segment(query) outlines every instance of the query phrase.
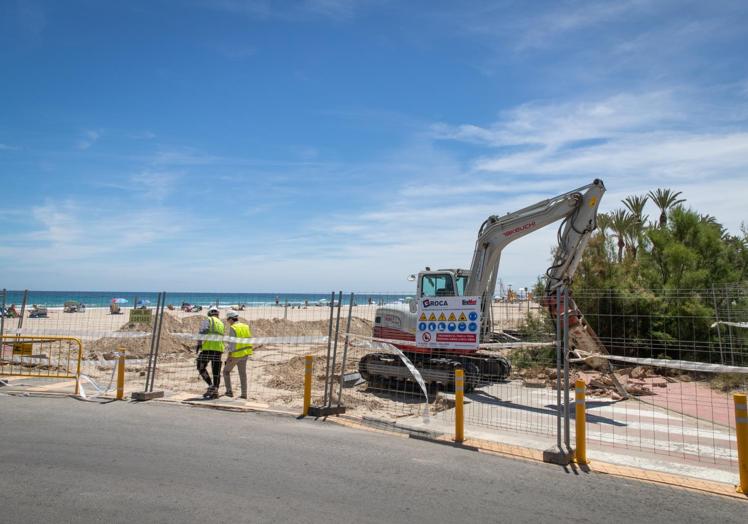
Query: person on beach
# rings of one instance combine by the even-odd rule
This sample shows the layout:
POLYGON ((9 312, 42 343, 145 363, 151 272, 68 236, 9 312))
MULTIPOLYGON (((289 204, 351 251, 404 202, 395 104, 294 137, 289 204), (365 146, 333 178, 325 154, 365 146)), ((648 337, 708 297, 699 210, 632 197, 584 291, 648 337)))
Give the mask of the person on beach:
MULTIPOLYGON (((203 396, 206 399, 215 399, 219 397, 219 390, 221 370, 221 359, 224 348, 224 341, 216 341, 206 340, 204 341, 198 341, 197 348, 198 353, 197 360, 197 369, 200 375, 208 385, 208 389, 203 396), (207 370, 209 362, 212 366, 212 382, 207 370)), ((219 318, 219 311, 215 306, 208 309, 208 318, 202 321, 199 333, 202 335, 224 335, 224 325, 219 318)))
MULTIPOLYGON (((223 373, 226 390, 225 396, 234 397, 231 384, 230 373, 235 366, 238 367, 241 389, 241 393, 240 398, 247 399, 247 362, 249 357, 253 352, 253 345, 245 342, 228 342, 227 350, 229 353, 223 373)), ((239 338, 252 338, 251 328, 246 324, 239 321, 239 315, 233 311, 227 314, 227 322, 229 326, 228 336, 239 338)))

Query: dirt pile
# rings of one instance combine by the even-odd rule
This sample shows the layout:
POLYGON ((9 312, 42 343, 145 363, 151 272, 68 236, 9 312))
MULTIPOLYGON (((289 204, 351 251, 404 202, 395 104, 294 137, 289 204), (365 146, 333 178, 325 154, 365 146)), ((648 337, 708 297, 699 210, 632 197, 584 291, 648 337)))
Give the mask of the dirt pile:
MULTIPOLYGON (((131 338, 127 337, 105 337, 92 342, 87 345, 87 359, 103 359, 107 360, 115 358, 114 353, 124 349, 128 358, 145 358, 149 355, 152 337, 152 325, 145 323, 127 323, 117 331, 123 333, 143 333, 145 335, 131 338)), ((177 337, 171 334, 185 331, 182 322, 170 315, 164 315, 159 346, 159 354, 169 354, 194 352, 195 342, 177 337)))
MULTIPOLYGON (((307 336, 327 336, 329 332, 329 320, 307 321, 295 321, 275 318, 271 319, 256 319, 250 321, 240 316, 238 320, 249 325, 252 331, 253 336, 260 337, 307 336)), ((180 321, 166 313, 164 323, 164 328, 171 332, 198 333, 201 323, 206 317, 202 315, 193 315, 184 318, 180 321), (166 317, 173 320, 172 324, 167 324, 166 317)), ((372 325, 370 321, 354 317, 351 321, 351 332, 356 334, 371 335, 372 331, 372 325)), ((340 326, 341 334, 345 328, 347 319, 341 319, 340 326)))
MULTIPOLYGON (((118 333, 145 333, 137 337, 105 337, 86 344, 86 359, 113 359, 115 352, 124 349, 129 358, 146 358, 150 351, 152 335, 152 325, 145 323, 127 323, 119 329, 118 333)), ((159 348, 159 355, 186 353, 194 352, 196 344, 194 340, 177 336, 175 334, 197 334, 206 315, 193 315, 180 319, 166 312, 163 318, 159 348)), ((240 316, 240 321, 250 324, 254 337, 320 336, 328 336, 329 320, 319 321, 295 321, 279 319, 257 319, 250 322, 240 316)), ((372 325, 370 321, 353 317, 351 324, 351 333, 368 335, 372 334, 372 325)), ((344 328, 345 320, 341 319, 341 333, 344 328)))
MULTIPOLYGON (((304 385, 303 380, 305 369, 305 357, 300 355, 293 357, 288 361, 275 364, 271 364, 265 367, 265 372, 268 378, 265 383, 267 387, 275 389, 280 389, 288 391, 303 392, 304 385)), ((326 358, 324 353, 313 356, 313 378, 312 389, 321 391, 324 389, 325 373, 325 364, 326 358)), ((340 366, 336 365, 339 374, 340 366)))

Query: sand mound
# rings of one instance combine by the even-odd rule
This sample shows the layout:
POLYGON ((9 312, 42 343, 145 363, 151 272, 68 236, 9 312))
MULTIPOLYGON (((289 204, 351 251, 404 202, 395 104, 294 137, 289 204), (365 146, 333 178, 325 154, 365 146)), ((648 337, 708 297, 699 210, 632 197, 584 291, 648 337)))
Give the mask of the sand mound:
MULTIPOLYGON (((138 358, 146 358, 150 352, 152 325, 144 323, 127 323, 117 331, 125 333, 148 333, 148 335, 135 338, 105 337, 87 344, 87 358, 113 358, 112 353, 124 349, 129 357, 138 358)), ((329 328, 329 320, 319 321, 295 321, 279 319, 257 319, 250 322, 240 316, 241 321, 251 325, 253 336, 260 337, 308 336, 327 336, 329 328)), ((163 319, 159 349, 159 355, 186 353, 194 352, 196 343, 192 340, 181 338, 173 334, 182 333, 196 334, 205 315, 191 315, 181 320, 166 312, 163 319)), ((351 318, 351 333, 370 335, 372 331, 372 322, 357 318, 351 318)), ((344 329, 346 321, 341 318, 341 333, 344 329)))
MULTIPOLYGON (((131 332, 147 333, 147 335, 135 338, 105 337, 88 344, 88 358, 113 358, 113 353, 125 349, 127 357, 136 358, 146 358, 150 352, 152 336, 152 325, 145 323, 127 323, 117 331, 125 333, 131 332)), ((159 347, 159 354, 189 353, 194 351, 195 345, 193 341, 186 340, 175 337, 171 333, 183 331, 182 323, 170 315, 164 315, 159 347)))
MULTIPOLYGON (((249 325, 252 331, 253 336, 262 337, 307 336, 327 336, 329 332, 329 320, 307 321, 296 321, 280 319, 257 319, 250 321, 240 316, 240 321, 249 325)), ((199 330, 200 324, 206 317, 202 315, 188 316, 180 321, 165 314, 164 328, 172 332, 195 333, 199 330), (167 324, 166 317, 170 317, 174 322, 167 324)), ((371 335, 372 331, 372 325, 370 321, 353 317, 351 321, 351 332, 356 334, 371 335)), ((345 328, 347 319, 341 319, 340 326, 341 334, 345 328)), ((335 321, 332 322, 334 329, 335 321)))

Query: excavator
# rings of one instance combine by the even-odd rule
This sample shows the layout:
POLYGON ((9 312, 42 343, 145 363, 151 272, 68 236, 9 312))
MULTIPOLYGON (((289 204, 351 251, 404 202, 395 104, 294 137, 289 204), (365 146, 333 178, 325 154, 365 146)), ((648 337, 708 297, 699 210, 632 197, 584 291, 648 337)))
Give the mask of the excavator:
MULTIPOLYGON (((569 286, 591 235, 596 228, 597 211, 606 187, 601 180, 595 179, 592 183, 502 216, 490 215, 480 226, 470 269, 441 269, 433 271, 429 267, 409 279, 417 281, 417 300, 429 297, 458 296, 480 296, 481 317, 480 338, 482 343, 503 342, 511 339, 506 333, 494 331, 491 305, 496 287, 501 253, 507 245, 559 220, 558 243, 553 262, 546 272, 545 296, 541 300, 549 309, 553 318, 558 321, 559 313, 554 301, 556 289, 569 286)), ((376 341, 391 343, 403 352, 418 369, 425 383, 432 387, 453 389, 454 370, 459 368, 465 371, 465 388, 467 392, 482 384, 507 378, 512 370, 509 360, 495 352, 484 350, 440 350, 418 347, 416 343, 416 300, 407 304, 382 305, 376 311, 372 338, 376 341)), ((395 385, 413 380, 411 374, 398 357, 390 353, 379 352, 366 355, 359 362, 359 371, 363 379, 371 384, 380 383, 395 385)), ((595 336, 572 301, 569 313, 576 335, 587 339, 587 347, 598 345, 595 336)))

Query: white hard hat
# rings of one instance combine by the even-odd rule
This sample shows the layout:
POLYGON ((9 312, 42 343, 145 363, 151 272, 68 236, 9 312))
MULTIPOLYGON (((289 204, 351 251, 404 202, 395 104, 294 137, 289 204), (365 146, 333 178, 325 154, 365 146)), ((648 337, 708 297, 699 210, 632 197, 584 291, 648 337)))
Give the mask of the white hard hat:
POLYGON ((238 321, 239 316, 237 312, 233 311, 231 311, 227 313, 226 318, 229 319, 237 319, 238 321))
POLYGON ((208 309, 208 315, 213 314, 214 314, 218 315, 219 313, 218 307, 212 306, 208 309))

